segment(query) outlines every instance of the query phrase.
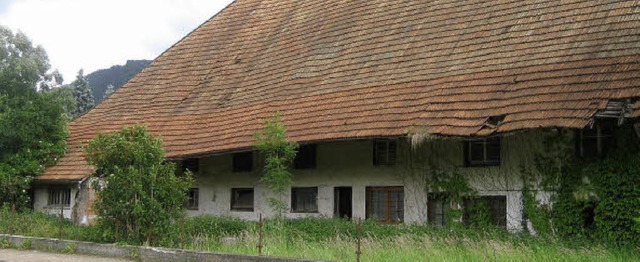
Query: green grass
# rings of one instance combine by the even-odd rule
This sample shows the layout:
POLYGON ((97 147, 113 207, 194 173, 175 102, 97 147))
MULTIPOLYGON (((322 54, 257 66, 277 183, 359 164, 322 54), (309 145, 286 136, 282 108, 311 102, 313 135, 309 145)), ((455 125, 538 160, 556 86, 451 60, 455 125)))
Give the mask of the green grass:
MULTIPOLYGON (((413 225, 382 225, 367 220, 362 226, 361 261, 640 261, 640 247, 616 247, 584 240, 568 240, 549 238, 537 238, 525 233, 509 233, 497 228, 471 229, 459 227, 447 228, 413 225)), ((296 220, 266 220, 264 226, 263 255, 343 261, 356 261, 356 228, 354 222, 338 219, 309 218, 296 220)), ((185 219, 185 248, 189 249, 238 254, 257 254, 258 234, 258 224, 254 222, 244 222, 234 218, 206 216, 185 219)), ((15 234, 57 238, 59 234, 60 222, 58 218, 35 212, 26 211, 16 214, 15 234)), ((64 239, 110 243, 114 241, 112 233, 95 226, 78 226, 68 222, 63 222, 62 227, 64 239)), ((180 228, 177 224, 173 235, 161 242, 167 247, 180 247, 180 228)), ((6 209, 0 209, 0 232, 5 233, 9 232, 10 212, 6 209)))

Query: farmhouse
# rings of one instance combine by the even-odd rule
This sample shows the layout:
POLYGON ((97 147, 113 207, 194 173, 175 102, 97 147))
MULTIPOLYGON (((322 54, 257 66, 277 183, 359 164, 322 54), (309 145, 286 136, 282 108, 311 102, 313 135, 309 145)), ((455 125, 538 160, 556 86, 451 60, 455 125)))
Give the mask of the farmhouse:
MULTIPOLYGON (((67 154, 37 178, 34 208, 58 212, 62 206, 66 216, 82 223, 91 218, 91 191, 86 179, 93 170, 84 159, 83 145, 99 131, 109 132, 128 125, 145 124, 151 132, 162 137, 168 158, 195 172, 196 181, 187 206, 190 214, 230 215, 246 219, 257 219, 259 214, 274 215, 266 201, 272 194, 260 180, 260 156, 252 149, 253 133, 262 129, 264 119, 279 110, 289 139, 302 144, 292 168, 294 175, 285 216, 292 218, 310 216, 369 218, 383 222, 444 223, 448 208, 462 207, 465 221, 474 215, 473 206, 487 206, 493 223, 515 231, 526 226, 522 202, 523 175, 536 171, 536 155, 555 153, 549 149, 548 136, 560 136, 569 142, 552 144, 586 160, 604 156, 616 142, 616 129, 633 126, 640 114, 640 3, 636 1, 601 1, 579 0, 553 1, 505 1, 332 0, 318 1, 273 0, 236 0, 155 59, 150 65, 95 108, 70 123, 67 154), (439 200, 447 190, 436 181, 461 181, 474 192, 452 203, 439 200)), ((544 203, 549 194, 540 192, 537 198, 544 203)))

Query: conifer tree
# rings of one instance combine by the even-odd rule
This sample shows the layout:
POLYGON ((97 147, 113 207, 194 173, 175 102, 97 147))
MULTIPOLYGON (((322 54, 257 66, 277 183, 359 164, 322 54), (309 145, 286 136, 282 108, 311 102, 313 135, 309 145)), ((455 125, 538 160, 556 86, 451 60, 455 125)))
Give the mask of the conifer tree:
POLYGON ((86 112, 90 109, 95 105, 95 100, 91 92, 91 89, 88 82, 85 77, 82 68, 78 73, 76 80, 72 82, 73 90, 73 94, 76 101, 76 109, 73 113, 74 118, 79 116, 86 112))

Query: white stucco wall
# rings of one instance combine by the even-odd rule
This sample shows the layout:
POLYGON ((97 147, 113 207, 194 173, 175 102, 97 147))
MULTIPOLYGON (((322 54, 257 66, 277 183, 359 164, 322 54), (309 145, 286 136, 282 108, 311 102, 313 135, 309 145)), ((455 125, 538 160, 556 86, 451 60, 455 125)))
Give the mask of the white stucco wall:
MULTIPOLYGON (((285 217, 294 218, 308 216, 317 216, 332 217, 334 212, 334 187, 348 186, 353 188, 352 205, 354 218, 365 218, 365 187, 374 186, 404 186, 404 218, 406 223, 424 223, 427 219, 427 200, 424 180, 421 176, 407 175, 407 169, 403 162, 407 158, 401 154, 396 166, 374 166, 372 162, 372 140, 366 140, 319 143, 317 147, 317 164, 315 169, 303 170, 294 170, 293 187, 318 187, 318 213, 286 213, 285 217)), ((463 140, 432 140, 416 149, 426 156, 420 161, 429 161, 444 169, 456 170, 466 178, 479 195, 496 196, 506 196, 507 204, 507 228, 513 231, 522 229, 522 200, 520 174, 523 167, 532 168, 535 151, 541 148, 541 131, 530 131, 502 137, 501 159, 503 164, 493 167, 464 167, 463 140)), ((267 199, 272 196, 265 184, 260 182, 258 171, 241 173, 231 172, 232 155, 221 155, 201 159, 194 187, 200 188, 199 211, 189 211, 190 215, 207 214, 228 215, 250 220, 257 220, 260 213, 267 217, 273 215, 267 203, 267 199), (254 187, 254 212, 239 212, 230 210, 231 188, 247 188, 254 187)), ((290 204, 290 195, 284 197, 285 203, 290 204)), ((401 147, 407 148, 409 143, 400 143, 401 147)))

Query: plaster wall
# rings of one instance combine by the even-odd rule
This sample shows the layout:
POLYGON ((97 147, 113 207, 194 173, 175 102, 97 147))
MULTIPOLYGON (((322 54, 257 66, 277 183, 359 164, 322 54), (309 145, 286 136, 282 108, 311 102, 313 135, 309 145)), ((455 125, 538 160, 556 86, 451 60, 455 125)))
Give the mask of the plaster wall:
MULTIPOLYGON (((448 139, 437 139, 425 141, 419 146, 412 149, 406 138, 399 138, 399 150, 398 163, 393 166, 373 166, 372 140, 356 140, 321 143, 317 145, 317 163, 315 169, 301 170, 293 170, 294 176, 291 187, 318 187, 318 213, 296 213, 288 212, 283 215, 289 218, 311 216, 332 217, 334 212, 334 187, 352 186, 352 205, 354 218, 365 218, 365 205, 366 187, 375 186, 403 186, 405 198, 404 207, 404 218, 406 223, 425 223, 427 219, 427 195, 424 189, 430 173, 426 170, 416 171, 415 166, 409 169, 407 159, 412 158, 415 162, 462 174, 473 188, 482 196, 506 196, 507 204, 507 228, 512 231, 522 230, 522 216, 521 171, 525 168, 533 169, 534 153, 542 147, 542 132, 535 130, 504 136, 501 141, 501 165, 490 167, 464 167, 464 140, 448 139)), ((260 213, 267 217, 274 215, 267 202, 268 198, 277 196, 273 195, 264 183, 259 182, 259 160, 254 156, 254 172, 232 173, 232 156, 228 154, 201 159, 194 187, 200 188, 199 210, 188 211, 190 215, 211 214, 233 216, 248 220, 257 220, 260 213), (232 211, 230 207, 231 199, 231 188, 254 188, 254 212, 232 211)), ((285 203, 290 206, 290 194, 281 197, 285 203)))

